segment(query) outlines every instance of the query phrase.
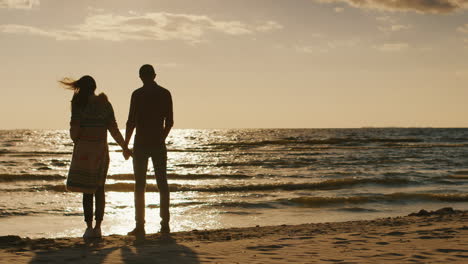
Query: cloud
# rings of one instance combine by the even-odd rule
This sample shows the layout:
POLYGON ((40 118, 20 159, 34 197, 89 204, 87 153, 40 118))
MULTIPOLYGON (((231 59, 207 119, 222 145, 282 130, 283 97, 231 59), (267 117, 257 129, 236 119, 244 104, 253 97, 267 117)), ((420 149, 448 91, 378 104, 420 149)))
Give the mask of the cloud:
POLYGON ((395 25, 384 26, 378 27, 379 30, 385 32, 395 32, 403 30, 406 30, 412 27, 408 25, 395 24, 395 25))
POLYGON ((462 69, 455 71, 455 73, 456 77, 461 78, 468 78, 468 69, 462 69))
POLYGON ((320 45, 298 45, 294 46, 294 50, 300 53, 317 54, 322 54, 330 52, 337 49, 344 48, 349 48, 357 46, 360 42, 360 39, 356 38, 352 39, 346 40, 337 40, 329 41, 320 45))
POLYGON ((0 8, 20 9, 31 9, 36 6, 39 6, 40 3, 39 0, 0 0, 0 8))
POLYGON ((379 16, 381 17, 376 17, 376 20, 382 25, 377 27, 380 31, 387 33, 398 32, 398 31, 407 30, 411 28, 411 25, 406 25, 398 23, 398 19, 395 18, 390 16, 379 16))
POLYGON ((405 50, 409 48, 409 44, 407 43, 384 43, 384 44, 376 46, 374 46, 374 48, 380 51, 387 52, 396 52, 405 50))
MULTIPOLYGON (((465 24, 457 28, 457 31, 462 32, 460 33, 468 34, 468 24, 465 24)), ((467 49, 468 47, 468 38, 465 38, 463 39, 463 43, 467 49)))
POLYGON ((114 41, 137 40, 180 40, 192 43, 202 42, 204 35, 210 32, 215 32, 233 36, 248 35, 267 32, 282 29, 283 26, 273 21, 269 21, 253 25, 250 25, 240 21, 230 21, 216 20, 207 16, 184 14, 164 13, 166 12, 139 14, 133 12, 126 16, 120 15, 98 13, 89 15, 82 24, 70 26, 60 29, 44 29, 31 26, 10 24, 0 25, 0 32, 35 35, 55 38, 58 40, 69 40, 94 39, 114 41))
POLYGON ((312 46, 304 46, 296 45, 295 47, 294 45, 294 50, 295 50, 300 53, 315 54, 322 54, 330 52, 328 47, 312 46))
MULTIPOLYGON (((463 34, 463 37, 467 35, 464 34, 468 34, 468 24, 464 24, 464 25, 458 27, 457 30, 458 31, 463 34)), ((464 48, 468 48, 468 38, 464 38, 462 41, 464 46, 466 47, 464 48)))
POLYGON ((23 34, 38 35, 52 37, 56 38, 60 36, 55 33, 57 32, 49 32, 42 30, 38 28, 26 26, 18 25, 6 24, 8 25, 0 25, 0 32, 7 33, 16 33, 23 34))
POLYGON ((329 3, 334 3, 341 2, 349 4, 351 6, 358 8, 374 9, 390 11, 412 11, 422 13, 450 13, 468 7, 468 0, 315 0, 316 2, 329 3))
POLYGON ((348 47, 353 47, 357 45, 360 41, 360 39, 356 38, 352 38, 354 39, 344 40, 336 40, 327 42, 327 46, 332 49, 339 48, 348 47))
POLYGON ((457 28, 458 31, 464 33, 468 33, 468 24, 466 24, 457 28))
POLYGON ((177 68, 181 66, 182 66, 182 64, 171 62, 173 63, 159 63, 158 66, 157 64, 158 68, 177 68))
POLYGON ((432 52, 434 49, 432 47, 428 46, 424 47, 420 47, 418 50, 421 52, 432 52))
POLYGON ((338 7, 334 8, 334 10, 336 13, 340 13, 344 12, 345 9, 341 7, 338 7))
POLYGON ((379 16, 381 17, 376 17, 376 20, 380 22, 386 23, 390 23, 392 24, 397 23, 397 20, 394 18, 390 16, 379 16))
POLYGON ((261 25, 257 26, 256 29, 257 31, 262 32, 266 32, 274 30, 279 30, 284 28, 282 25, 274 21, 268 21, 261 25))

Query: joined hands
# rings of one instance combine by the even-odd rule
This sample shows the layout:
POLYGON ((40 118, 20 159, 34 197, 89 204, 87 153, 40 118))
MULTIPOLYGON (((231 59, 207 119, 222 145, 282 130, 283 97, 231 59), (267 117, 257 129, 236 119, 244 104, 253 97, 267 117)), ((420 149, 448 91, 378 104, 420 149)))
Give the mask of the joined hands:
POLYGON ((131 157, 133 157, 133 151, 131 149, 125 148, 123 151, 123 155, 125 159, 126 160, 127 160, 131 157))

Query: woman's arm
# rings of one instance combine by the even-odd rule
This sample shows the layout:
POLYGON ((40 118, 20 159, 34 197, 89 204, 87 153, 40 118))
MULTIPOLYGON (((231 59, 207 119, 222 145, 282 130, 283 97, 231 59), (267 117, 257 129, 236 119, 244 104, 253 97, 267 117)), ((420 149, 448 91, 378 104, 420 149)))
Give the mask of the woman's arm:
POLYGON ((70 132, 70 137, 75 144, 78 139, 79 139, 80 131, 80 122, 78 121, 71 121, 70 124, 70 129, 69 134, 70 132))
POLYGON ((111 135, 117 143, 123 150, 123 152, 125 159, 127 159, 134 154, 128 149, 128 145, 126 144, 124 139, 118 127, 115 117, 114 111, 112 106, 109 101, 108 105, 110 112, 109 120, 108 125, 108 129, 111 135))
POLYGON ((108 129, 111 135, 117 143, 123 150, 123 152, 125 159, 127 159, 131 156, 133 156, 133 154, 130 149, 129 151, 127 144, 126 146, 125 141, 120 131, 116 122, 115 121, 110 123, 108 129))
POLYGON ((120 147, 121 146, 123 150, 125 146, 125 144, 124 139, 120 131, 116 122, 112 122, 111 124, 110 122, 108 129, 111 135, 120 147))
POLYGON ((76 105, 72 103, 71 108, 72 111, 71 112, 70 131, 70 137, 75 144, 78 139, 79 139, 80 133, 80 122, 81 114, 80 110, 76 105))

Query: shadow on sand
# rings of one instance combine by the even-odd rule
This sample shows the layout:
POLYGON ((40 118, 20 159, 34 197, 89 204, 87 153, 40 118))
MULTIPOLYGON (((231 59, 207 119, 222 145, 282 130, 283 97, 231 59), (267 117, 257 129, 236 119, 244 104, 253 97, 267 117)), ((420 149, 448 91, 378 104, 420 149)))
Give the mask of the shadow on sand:
POLYGON ((135 240, 133 246, 125 246, 121 248, 122 262, 125 263, 177 263, 196 264, 200 263, 197 255, 194 251, 187 247, 177 244, 176 240, 169 236, 165 236, 150 240, 135 240))
POLYGON ((170 236, 160 236, 143 239, 134 240, 128 237, 126 237, 96 240, 56 247, 50 244, 45 247, 40 247, 34 250, 36 254, 31 260, 29 264, 48 263, 124 263, 128 264, 133 263, 149 263, 153 264, 162 263, 179 263, 196 264, 200 263, 197 254, 189 248, 179 244, 170 236))

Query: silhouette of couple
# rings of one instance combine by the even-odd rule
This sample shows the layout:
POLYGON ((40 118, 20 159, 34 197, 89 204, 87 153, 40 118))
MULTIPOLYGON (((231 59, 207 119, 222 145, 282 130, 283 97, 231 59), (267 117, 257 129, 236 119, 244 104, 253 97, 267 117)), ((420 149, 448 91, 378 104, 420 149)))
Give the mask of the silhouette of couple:
POLYGON ((67 191, 83 192, 83 207, 85 220, 87 227, 83 237, 88 238, 101 237, 101 224, 104 216, 105 200, 104 187, 110 160, 107 139, 107 130, 121 147, 126 161, 132 155, 135 181, 135 215, 136 227, 127 234, 139 237, 145 236, 145 194, 148 159, 152 160, 160 196, 161 233, 166 234, 170 232, 169 219, 170 221, 169 204, 170 195, 167 180, 167 153, 165 141, 173 125, 173 115, 172 98, 170 92, 155 82, 156 73, 151 65, 147 64, 140 67, 139 76, 143 83, 142 87, 134 91, 131 97, 129 114, 124 139, 118 128, 112 106, 105 94, 95 95, 96 81, 90 76, 83 76, 77 81, 65 77, 61 82, 66 88, 74 91, 71 106, 70 136, 74 143, 74 147, 71 164, 66 183, 67 191), (133 151, 128 148, 129 141, 136 128, 133 151), (95 210, 94 215, 96 223, 93 229, 93 198, 95 202, 95 210))

